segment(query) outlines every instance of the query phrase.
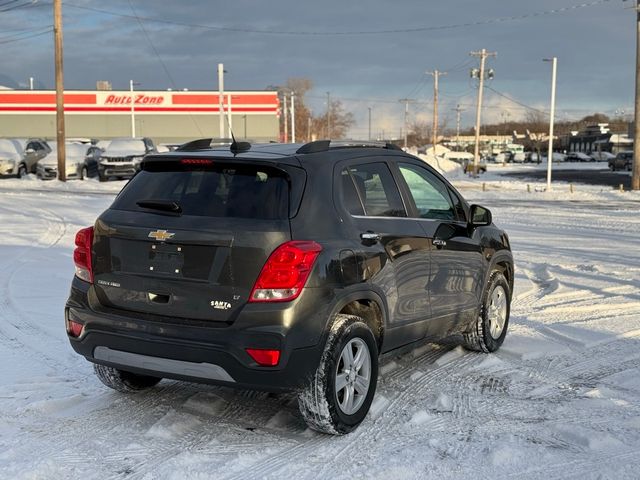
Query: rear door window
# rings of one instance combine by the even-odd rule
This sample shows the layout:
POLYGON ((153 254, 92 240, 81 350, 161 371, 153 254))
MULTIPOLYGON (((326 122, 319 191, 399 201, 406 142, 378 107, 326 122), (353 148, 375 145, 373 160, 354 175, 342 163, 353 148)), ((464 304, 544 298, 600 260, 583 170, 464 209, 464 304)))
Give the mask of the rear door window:
POLYGON ((150 211, 137 204, 144 201, 175 202, 180 208, 183 215, 215 217, 230 217, 256 219, 288 219, 289 203, 289 187, 285 173, 275 169, 256 166, 230 166, 218 165, 211 168, 192 170, 156 171, 142 171, 131 180, 112 205, 113 210, 150 211))
POLYGON ((381 217, 406 217, 406 212, 399 192, 388 167, 385 163, 368 163, 349 167, 342 172, 343 184, 343 200, 348 211, 354 215, 361 215, 381 217))

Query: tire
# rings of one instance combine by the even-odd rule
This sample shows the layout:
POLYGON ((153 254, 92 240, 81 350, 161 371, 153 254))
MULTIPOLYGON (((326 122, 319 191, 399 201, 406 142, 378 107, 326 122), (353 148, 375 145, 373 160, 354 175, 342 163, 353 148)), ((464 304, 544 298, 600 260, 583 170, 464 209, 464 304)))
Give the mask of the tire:
POLYGON ((470 350, 488 353, 497 351, 503 343, 507 333, 509 320, 511 295, 509 284, 503 274, 497 270, 492 272, 482 298, 482 303, 479 314, 471 330, 463 335, 463 346, 470 350), (500 323, 498 316, 502 319, 500 323))
POLYGON ((359 316, 337 314, 332 326, 317 370, 298 394, 298 403, 301 414, 309 427, 323 433, 339 435, 348 433, 356 428, 365 418, 371 405, 376 390, 378 371, 378 347, 373 333, 359 316), (361 359, 360 365, 353 374, 348 371, 349 351, 353 360, 361 359), (336 392, 336 382, 340 376, 345 385, 336 392), (368 382, 365 387, 364 382, 368 377, 368 382), (360 385, 360 393, 356 385, 360 385))
POLYGON ((25 164, 20 164, 18 168, 17 177, 18 178, 24 178, 27 176, 28 172, 25 164))
POLYGON ((101 173, 99 173, 99 182, 106 182, 108 179, 109 178, 105 176, 101 173))
POLYGON ((149 389, 159 383, 162 378, 136 374, 100 364, 94 364, 94 372, 101 382, 106 386, 122 393, 134 393, 149 389))
POLYGON ((630 163, 626 165, 626 169, 627 171, 631 171, 632 170, 632 166, 630 163))
POLYGON ((80 180, 84 180, 89 177, 88 173, 88 170, 86 166, 83 166, 81 169, 80 176, 80 180))

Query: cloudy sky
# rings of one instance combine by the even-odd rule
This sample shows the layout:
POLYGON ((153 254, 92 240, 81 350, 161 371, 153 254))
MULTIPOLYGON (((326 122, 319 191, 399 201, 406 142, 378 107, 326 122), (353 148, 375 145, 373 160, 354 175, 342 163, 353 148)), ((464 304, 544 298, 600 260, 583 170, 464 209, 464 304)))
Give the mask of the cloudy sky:
MULTIPOLYGON (((188 88, 193 89, 217 89, 217 63, 225 63, 227 89, 259 89, 284 83, 288 77, 308 77, 316 86, 307 100, 314 110, 323 111, 327 91, 357 116, 353 136, 366 135, 368 106, 373 110, 373 132, 400 130, 403 107, 397 99, 409 97, 418 100, 411 108, 411 119, 431 116, 432 79, 424 71, 438 69, 449 73, 441 79, 441 112, 452 126, 456 118, 452 110, 458 103, 464 108, 463 125, 472 124, 476 91, 474 82, 469 79, 469 70, 478 63, 468 52, 485 48, 498 54, 487 62, 496 74, 487 91, 485 121, 521 118, 528 107, 548 110, 551 65, 541 62, 544 57, 558 56, 558 117, 575 118, 595 111, 632 114, 635 55, 635 18, 632 1, 614 0, 394 0, 324 0, 320 2, 285 0, 168 1, 158 0, 63 0, 66 89, 94 89, 96 80, 110 80, 115 90, 128 88, 129 78, 141 83, 140 89, 188 88)), ((0 0, 0 83, 26 85, 30 76, 46 89, 54 87, 52 16, 52 4, 44 0, 0 0)))

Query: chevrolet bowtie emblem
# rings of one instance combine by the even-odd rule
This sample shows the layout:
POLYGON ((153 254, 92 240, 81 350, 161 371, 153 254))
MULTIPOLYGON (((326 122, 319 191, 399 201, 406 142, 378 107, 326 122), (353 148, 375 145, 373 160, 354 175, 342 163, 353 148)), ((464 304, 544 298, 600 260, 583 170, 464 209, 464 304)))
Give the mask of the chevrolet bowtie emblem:
POLYGON ((164 241, 173 237, 174 237, 175 233, 169 232, 166 230, 158 230, 154 231, 151 231, 148 235, 149 238, 152 238, 158 241, 164 241))

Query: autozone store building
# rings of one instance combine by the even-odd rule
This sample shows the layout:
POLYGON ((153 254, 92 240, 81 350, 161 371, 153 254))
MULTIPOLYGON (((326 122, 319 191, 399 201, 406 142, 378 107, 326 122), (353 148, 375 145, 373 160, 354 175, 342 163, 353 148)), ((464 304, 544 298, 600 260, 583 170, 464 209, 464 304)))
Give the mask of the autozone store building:
MULTIPOLYGON (((181 142, 193 139, 220 136, 219 119, 220 112, 218 92, 204 91, 137 91, 132 93, 128 91, 67 91, 64 95, 66 136, 107 139, 132 135, 132 103, 136 136, 150 137, 157 142, 181 142)), ((38 137, 52 139, 56 137, 55 91, 1 90, 0 95, 0 137, 38 137)), ((265 91, 224 92, 224 109, 229 115, 235 136, 262 142, 279 139, 278 97, 277 92, 265 91)), ((227 122, 225 118, 225 136, 229 136, 227 122)))

